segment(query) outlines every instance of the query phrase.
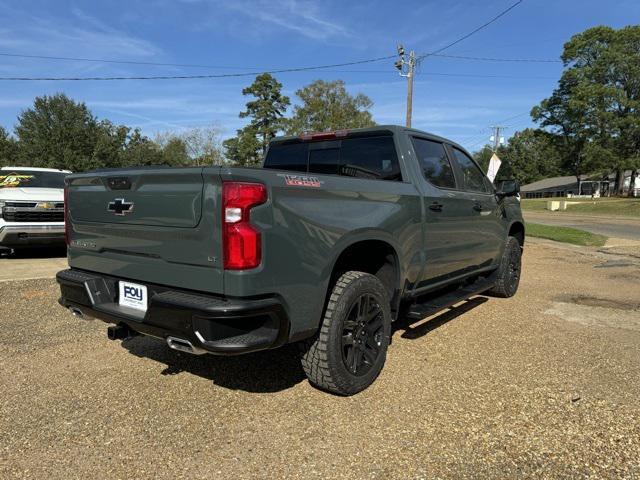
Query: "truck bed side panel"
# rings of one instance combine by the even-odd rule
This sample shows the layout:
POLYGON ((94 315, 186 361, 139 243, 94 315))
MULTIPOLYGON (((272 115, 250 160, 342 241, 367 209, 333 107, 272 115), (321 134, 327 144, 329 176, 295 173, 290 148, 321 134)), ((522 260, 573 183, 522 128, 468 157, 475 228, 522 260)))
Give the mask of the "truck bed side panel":
POLYGON ((287 173, 274 170, 242 169, 233 168, 221 171, 222 180, 259 181, 267 185, 269 190, 269 203, 252 210, 252 221, 263 231, 263 265, 258 269, 242 272, 225 271, 225 294, 232 296, 248 296, 279 292, 286 301, 292 321, 292 336, 317 328, 324 305, 328 285, 335 260, 348 245, 361 240, 382 240, 393 246, 400 257, 401 278, 415 278, 421 267, 422 235, 420 198, 412 183, 354 178, 329 175, 314 175, 320 182, 320 186, 287 186, 287 173))

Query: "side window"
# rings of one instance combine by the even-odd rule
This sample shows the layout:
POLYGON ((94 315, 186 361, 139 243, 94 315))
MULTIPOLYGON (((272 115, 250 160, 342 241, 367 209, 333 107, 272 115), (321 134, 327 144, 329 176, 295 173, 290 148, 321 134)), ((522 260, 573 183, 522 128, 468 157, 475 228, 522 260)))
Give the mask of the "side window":
POLYGON ((376 137, 349 138, 342 140, 340 156, 340 175, 368 178, 390 180, 402 180, 396 152, 393 136, 378 136, 376 137))
POLYGON ((485 176, 471 158, 463 152, 454 147, 453 148, 454 154, 463 176, 465 190, 477 192, 488 193, 488 189, 485 183, 485 176))
POLYGON ((292 143, 288 144, 274 143, 269 147, 263 168, 295 171, 302 172, 307 172, 307 168, 308 144, 300 143, 292 143))
POLYGON ((489 179, 485 174, 484 179, 486 188, 489 193, 494 192, 495 188, 494 184, 489 180, 489 179))
POLYGON ((456 186, 453 170, 449 161, 442 143, 415 137, 412 140, 415 152, 417 156, 425 178, 432 184, 438 187, 449 188, 455 188, 456 186))

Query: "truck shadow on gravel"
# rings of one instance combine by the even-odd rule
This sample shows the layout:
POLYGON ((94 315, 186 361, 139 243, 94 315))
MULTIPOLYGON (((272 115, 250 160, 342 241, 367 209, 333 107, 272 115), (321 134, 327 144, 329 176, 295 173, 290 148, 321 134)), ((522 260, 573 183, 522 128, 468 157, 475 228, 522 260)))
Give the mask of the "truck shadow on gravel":
POLYGON ((273 393, 288 389, 307 379, 301 366, 297 345, 286 345, 277 349, 236 356, 219 356, 209 355, 197 356, 170 350, 165 343, 152 337, 139 336, 121 342, 123 347, 136 356, 150 359, 166 365, 160 375, 176 375, 185 372, 211 381, 216 385, 233 390, 241 390, 253 393, 273 393))
POLYGON ((0 251, 0 259, 5 259, 9 260, 14 259, 28 259, 51 258, 61 258, 67 256, 66 247, 44 247, 24 248, 13 250, 2 248, 0 251))
POLYGON ((428 334, 434 330, 459 317, 488 301, 488 297, 476 296, 456 306, 450 307, 434 316, 426 317, 420 320, 411 320, 404 318, 397 320, 392 326, 392 335, 399 331, 403 331, 400 338, 407 339, 418 339, 428 334))
MULTIPOLYGON (((151 359, 166 366, 160 375, 175 375, 187 373, 212 381, 216 385, 233 390, 240 390, 252 393, 273 393, 285 390, 305 381, 306 377, 300 363, 300 357, 297 345, 286 345, 277 349, 230 357, 209 355, 197 356, 170 350, 163 341, 150 337, 138 336, 122 342, 122 346, 132 354, 138 357, 151 359)), ((431 317, 417 321, 401 319, 393 324, 392 334, 402 330, 401 339, 417 339, 466 313, 489 300, 485 297, 475 297, 471 299, 431 317)))

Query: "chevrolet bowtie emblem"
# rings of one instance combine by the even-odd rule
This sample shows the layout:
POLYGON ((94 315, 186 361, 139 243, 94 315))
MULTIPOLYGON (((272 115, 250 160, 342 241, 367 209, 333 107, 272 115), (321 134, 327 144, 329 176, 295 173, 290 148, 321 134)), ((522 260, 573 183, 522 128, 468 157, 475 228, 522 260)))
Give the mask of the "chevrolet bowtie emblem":
POLYGON ((118 198, 108 204, 108 211, 114 213, 115 215, 122 216, 133 211, 134 203, 132 202, 127 202, 122 198, 118 198))
POLYGON ((49 210, 49 209, 53 209, 55 208, 55 204, 47 202, 41 202, 43 203, 38 203, 36 206, 37 208, 49 210))

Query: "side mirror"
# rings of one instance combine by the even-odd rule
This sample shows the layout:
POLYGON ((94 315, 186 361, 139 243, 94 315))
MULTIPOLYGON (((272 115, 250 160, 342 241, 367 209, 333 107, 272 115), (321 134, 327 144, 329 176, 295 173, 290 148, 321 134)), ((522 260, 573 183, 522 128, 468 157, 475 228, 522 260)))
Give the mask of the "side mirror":
POLYGON ((506 197, 515 196, 520 192, 520 188, 519 183, 515 180, 507 180, 499 183, 497 187, 496 195, 502 198, 506 197))

